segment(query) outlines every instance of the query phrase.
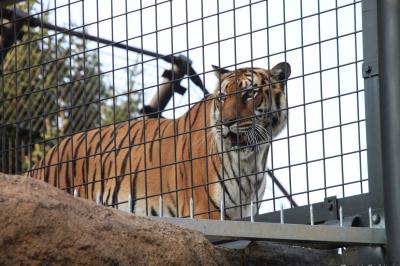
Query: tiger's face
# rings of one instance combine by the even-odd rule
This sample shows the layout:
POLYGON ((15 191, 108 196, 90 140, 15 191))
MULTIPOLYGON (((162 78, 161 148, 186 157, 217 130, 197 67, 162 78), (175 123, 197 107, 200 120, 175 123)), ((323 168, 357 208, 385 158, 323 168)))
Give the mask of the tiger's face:
POLYGON ((220 80, 220 84, 214 92, 214 105, 213 120, 215 127, 214 131, 216 138, 223 141, 224 150, 231 149, 239 149, 245 151, 250 151, 254 150, 259 146, 258 143, 264 143, 270 141, 272 137, 276 135, 284 128, 287 117, 287 107, 284 87, 291 71, 289 63, 279 63, 270 70, 258 68, 244 68, 231 71, 214 67, 220 80))

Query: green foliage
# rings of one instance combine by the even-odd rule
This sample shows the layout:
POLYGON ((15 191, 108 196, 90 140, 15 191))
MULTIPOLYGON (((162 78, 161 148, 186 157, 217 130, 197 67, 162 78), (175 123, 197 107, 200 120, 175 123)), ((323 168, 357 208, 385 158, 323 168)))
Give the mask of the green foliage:
MULTIPOLYGON (((31 158, 34 164, 43 156, 44 151, 57 142, 57 138, 104 125, 133 118, 137 114, 140 98, 137 94, 127 93, 113 101, 113 87, 104 80, 101 74, 102 69, 97 50, 88 50, 87 45, 82 39, 64 34, 37 28, 29 28, 24 26, 22 30, 23 37, 17 44, 15 48, 9 50, 4 59, 1 80, 0 98, 1 102, 0 111, 5 113, 0 119, 5 124, 27 130, 38 140, 49 140, 45 148, 41 145, 36 144, 31 147, 30 155, 26 154, 22 164, 25 169, 31 167, 31 158)), ((139 74, 136 69, 128 70, 128 88, 133 89, 135 76, 139 74)))

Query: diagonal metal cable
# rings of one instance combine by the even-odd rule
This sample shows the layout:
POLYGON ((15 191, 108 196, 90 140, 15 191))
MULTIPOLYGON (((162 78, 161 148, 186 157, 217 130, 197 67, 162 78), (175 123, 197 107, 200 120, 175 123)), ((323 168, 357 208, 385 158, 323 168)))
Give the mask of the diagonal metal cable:
MULTIPOLYGON (((3 13, 5 18, 10 18, 14 21, 24 20, 30 26, 37 27, 41 27, 61 33, 69 34, 83 39, 94 41, 115 47, 142 54, 163 60, 169 63, 174 64, 175 60, 177 60, 177 56, 169 55, 164 55, 143 49, 124 44, 120 42, 113 42, 107 39, 81 32, 58 26, 31 16, 21 10, 17 9, 13 10, 7 9, 3 9, 3 13)), ((199 76, 193 68, 189 62, 187 69, 187 74, 194 84, 200 88, 205 94, 209 94, 208 90, 204 86, 199 76)))

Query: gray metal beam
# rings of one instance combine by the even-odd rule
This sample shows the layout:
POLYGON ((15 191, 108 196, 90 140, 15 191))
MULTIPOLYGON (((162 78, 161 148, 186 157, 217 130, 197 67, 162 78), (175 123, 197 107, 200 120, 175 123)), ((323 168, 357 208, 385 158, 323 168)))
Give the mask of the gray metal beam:
POLYGON ((384 200, 385 217, 388 243, 388 263, 393 264, 400 265, 400 228, 399 224, 400 218, 400 165, 399 161, 400 157, 400 106, 399 102, 400 98, 400 1, 396 0, 383 0, 378 1, 379 47, 380 58, 379 62, 380 76, 380 106, 382 153, 384 200))
POLYGON ((184 218, 168 218, 150 217, 153 219, 161 220, 182 227, 198 231, 211 238, 237 239, 268 240, 289 242, 293 241, 332 244, 355 245, 381 245, 386 243, 385 229, 370 228, 346 227, 321 226, 317 225, 313 226, 309 225, 289 224, 267 223, 236 221, 200 220, 195 220, 184 218))
POLYGON ((363 69, 363 73, 365 89, 366 130, 368 153, 368 165, 369 199, 368 203, 370 208, 383 208, 383 188, 382 181, 383 177, 382 168, 381 126, 380 111, 380 104, 379 67, 378 60, 379 56, 378 39, 378 35, 377 0, 365 0, 362 4, 363 43, 363 54, 364 58, 363 69))
MULTIPOLYGON (((358 217, 359 226, 369 227, 368 207, 372 207, 374 215, 379 211, 378 207, 383 208, 379 203, 377 199, 377 195, 373 195, 368 193, 337 199, 328 198, 323 202, 313 204, 314 218, 314 222, 318 224, 335 221, 339 222, 339 216, 338 209, 341 205, 343 209, 343 214, 345 217, 356 216, 358 217)), ((284 210, 285 222, 291 224, 310 224, 309 209, 309 205, 284 210)), ((257 215, 254 218, 256 222, 266 222, 275 223, 280 222, 280 211, 273 212, 257 215)), ((244 221, 250 221, 250 218, 243 218, 244 221)), ((383 217, 381 217, 383 221, 383 217)))

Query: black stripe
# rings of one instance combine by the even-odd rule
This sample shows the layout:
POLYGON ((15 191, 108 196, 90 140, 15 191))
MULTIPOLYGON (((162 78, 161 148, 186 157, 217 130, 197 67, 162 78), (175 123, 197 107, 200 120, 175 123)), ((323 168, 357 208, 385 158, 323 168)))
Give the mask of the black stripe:
MULTIPOLYGON (((182 150, 181 152, 183 161, 186 157, 185 156, 185 154, 186 142, 187 138, 185 138, 187 137, 183 138, 182 150)), ((188 155, 190 155, 189 152, 188 150, 188 155)))
POLYGON ((130 150, 128 150, 123 160, 122 161, 121 169, 119 175, 122 177, 124 174, 125 176, 126 168, 127 161, 130 156, 130 150))
MULTIPOLYGON (((105 135, 102 135, 100 139, 97 143, 95 150, 95 154, 98 154, 100 151, 99 150, 103 142, 105 137, 106 137, 108 133, 112 133, 111 134, 115 131, 114 130, 110 130, 111 128, 112 127, 108 128, 102 131, 107 131, 103 134, 105 135)), ((102 152, 106 151, 106 148, 105 148, 102 152)), ((100 129, 99 130, 100 132, 100 129)))
POLYGON ((224 210, 224 218, 226 218, 228 220, 232 220, 232 219, 227 213, 225 208, 224 210))
POLYGON ((108 180, 110 177, 111 169, 113 165, 113 161, 114 160, 110 159, 109 167, 108 168, 107 173, 108 174, 106 175, 108 180))
POLYGON ((109 188, 108 191, 105 203, 107 205, 109 205, 109 203, 108 203, 111 192, 111 188, 109 188))
POLYGON ((92 146, 89 146, 88 150, 87 151, 87 158, 90 160, 91 150, 92 152, 92 146), (90 158, 88 158, 88 157, 89 157, 90 158))
MULTIPOLYGON (((241 176, 240 171, 240 169, 238 169, 239 173, 235 173, 234 168, 232 162, 231 154, 228 151, 227 155, 228 159, 228 163, 231 169, 235 176, 235 179, 241 191, 244 195, 248 197, 248 196, 245 190, 242 186, 241 181, 240 179, 244 177, 238 177, 241 176)), ((251 181, 248 175, 245 177, 247 181, 249 186, 251 187, 251 181)), ((225 171, 226 171, 225 166, 223 166, 225 171)), ((251 193, 250 190, 249 193, 251 193)))
POLYGON ((186 174, 185 176, 186 171, 184 163, 183 162, 180 168, 179 168, 182 179, 182 185, 184 182, 184 178, 185 180, 186 174))
MULTIPOLYGON (((72 155, 72 172, 74 178, 76 175, 76 168, 77 154, 79 153, 79 149, 85 139, 86 133, 84 135, 82 132, 81 136, 79 136, 77 140, 78 142, 72 155)), ((84 176, 83 174, 82 177, 82 182, 85 183, 84 176)), ((83 168, 83 164, 82 167, 83 168)), ((83 169, 81 170, 83 171, 83 169)))
POLYGON ((272 118, 272 128, 274 128, 278 125, 279 121, 279 117, 276 113, 272 118))
POLYGON ((205 188, 209 202, 211 202, 212 206, 216 209, 220 211, 220 208, 219 207, 211 196, 209 190, 208 186, 205 187, 205 188))
POLYGON ((135 121, 135 123, 131 124, 129 128, 126 133, 126 134, 121 140, 118 146, 118 153, 119 151, 122 147, 123 144, 125 140, 130 134, 130 132, 133 127, 138 121, 135 121))
POLYGON ((178 136, 179 134, 179 125, 178 124, 179 120, 173 120, 173 123, 175 127, 175 134, 173 135, 178 136))
POLYGON ((96 181, 95 179, 97 172, 97 167, 96 165, 92 176, 91 187, 92 185, 91 190, 92 199, 94 199, 94 195, 95 181, 96 181))
POLYGON ((102 160, 101 156, 100 158, 100 170, 101 176, 100 180, 101 184, 101 193, 100 191, 101 196, 101 200, 103 203, 104 189, 104 167, 105 161, 103 161, 102 160), (104 162, 104 164, 102 163, 104 162))
MULTIPOLYGON (((82 182, 84 182, 80 185, 83 186, 85 194, 85 198, 87 198, 87 188, 86 175, 85 170, 87 167, 86 160, 87 162, 86 158, 85 160, 82 164, 81 170, 82 182)), ((82 195, 79 196, 82 197, 82 195)))
MULTIPOLYGON (((110 140, 110 141, 103 150, 103 152, 106 152, 110 146, 111 145, 114 143, 116 136, 116 131, 114 128, 111 133, 110 140)), ((103 140, 102 138, 101 143, 103 140)), ((115 151, 115 146, 114 149, 115 151)))
POLYGON ((281 107, 280 97, 281 95, 280 94, 276 94, 275 97, 275 104, 277 108, 278 111, 281 107))
POLYGON ((98 129, 93 135, 91 139, 89 140, 89 144, 92 144, 93 140, 97 137, 96 136, 100 134, 100 129, 98 129))
MULTIPOLYGON (((47 155, 42 161, 42 166, 46 165, 46 167, 44 169, 44 181, 47 182, 49 181, 49 174, 50 170, 48 169, 51 167, 47 165, 51 164, 51 160, 53 157, 53 155, 55 151, 57 148, 58 147, 54 147, 51 152, 48 158, 48 162, 46 164, 45 162, 47 155)), ((57 157, 57 164, 59 163, 57 157)), ((55 176, 54 178, 56 178, 55 176)))
POLYGON ((72 139, 72 137, 68 137, 65 142, 65 144, 61 152, 61 156, 60 154, 61 160, 64 156, 65 150, 69 143, 72 139))
MULTIPOLYGON (((129 147, 129 149, 122 162, 121 169, 119 175, 119 177, 116 177, 116 184, 113 193, 113 201, 117 202, 118 199, 117 198, 119 193, 121 182, 122 184, 124 177, 125 179, 126 165, 127 161, 130 156, 130 151, 131 147, 129 147)), ((139 122, 140 121, 136 121, 136 122, 132 124, 126 133, 126 134, 120 142, 118 146, 118 151, 117 149, 116 156, 117 160, 119 160, 119 155, 124 141, 130 133, 130 131, 137 122, 139 122)))
MULTIPOLYGON (((160 133, 161 137, 163 137, 165 137, 165 135, 164 135, 167 128, 169 124, 165 125, 163 123, 164 127, 162 128, 161 135, 160 133)), ((164 120, 164 122, 168 122, 166 121, 164 120)), ((162 138, 160 140, 161 143, 162 138)))
MULTIPOLYGON (((149 150, 150 162, 152 161, 152 157, 153 143, 154 145, 156 135, 159 130, 159 127, 156 127, 154 131, 153 136, 152 136, 150 145, 149 150)), ((160 125, 161 127, 161 124, 160 125)))
POLYGON ((210 197, 209 198, 210 200, 214 208, 215 208, 220 211, 220 208, 214 200, 210 197))
MULTIPOLYGON (((136 130, 134 135, 130 141, 129 147, 130 146, 132 146, 133 145, 138 133, 140 132, 140 128, 136 130)), ((137 124, 138 123, 142 121, 136 121, 135 123, 131 125, 131 128, 137 124)))
POLYGON ((116 126, 116 127, 118 130, 125 126, 126 125, 128 125, 128 122, 123 122, 125 123, 121 123, 116 126))
POLYGON ((153 206, 151 208, 151 215, 154 216, 158 216, 158 214, 156 210, 155 210, 153 206))
POLYGON ((146 127, 147 123, 146 123, 148 120, 144 123, 142 130, 141 138, 140 139, 140 143, 143 144, 145 135, 146 127))
MULTIPOLYGON (((114 146, 114 152, 112 148, 108 153, 107 150, 109 146, 113 143, 114 143, 116 135, 115 133, 114 133, 111 140, 107 145, 103 151, 103 155, 107 152, 107 153, 104 159, 104 162, 106 162, 110 155, 115 153, 116 146, 115 148, 114 146)), ((106 176, 109 177, 109 175, 106 176)))
POLYGON ((85 185, 84 183, 85 195, 88 199, 89 197, 89 190, 88 186, 89 178, 89 159, 91 158, 88 158, 89 154, 88 156, 90 148, 86 153, 87 156, 86 155, 84 163, 85 167, 85 171, 86 170, 84 174, 85 178, 85 185))
MULTIPOLYGON (((103 157, 104 164, 106 161, 107 163, 108 157, 112 156, 110 155, 116 153, 113 151, 106 152, 108 153, 106 155, 105 153, 104 150, 102 155, 104 156, 105 155, 105 157, 103 157)), ((110 173, 110 170, 107 175, 108 177, 110 173)), ((112 161, 112 158, 111 159, 112 161)))
MULTIPOLYGON (((58 163, 58 164, 61 163, 61 167, 58 167, 58 178, 61 178, 61 174, 60 171, 62 170, 64 159, 63 161, 65 150, 67 146, 71 140, 71 137, 70 137, 65 140, 65 143, 62 149, 61 154, 62 155, 58 154, 58 159, 57 157, 58 163)), ((55 177, 54 180, 54 186, 57 186, 57 177, 55 177)))
POLYGON ((184 123, 184 127, 185 131, 186 131, 188 120, 190 114, 190 110, 185 114, 184 123))
MULTIPOLYGON (((239 176, 240 174, 240 168, 239 170, 239 174, 235 172, 233 167, 232 160, 230 152, 227 152, 228 165, 232 166, 229 168, 233 171, 232 172, 234 175, 236 182, 239 187, 241 191, 242 192, 247 196, 244 189, 241 184, 239 176)), ((221 161, 221 163, 223 167, 223 171, 225 171, 228 175, 227 168, 226 170, 224 163, 223 165, 221 161)))
POLYGON ((136 197, 137 193, 136 194, 137 180, 138 171, 141 161, 142 157, 141 156, 136 166, 135 173, 134 171, 134 176, 131 178, 133 179, 132 182, 131 192, 132 202, 132 210, 134 213, 136 201, 136 197))
POLYGON ((127 153, 124 158, 122 162, 120 173, 115 177, 116 179, 115 183, 116 182, 113 193, 113 202, 114 200, 116 204, 118 200, 118 195, 120 188, 121 183, 122 183, 125 176, 126 166, 127 159, 130 157, 130 153, 128 150, 127 153))
POLYGON ((191 120, 191 127, 193 127, 195 122, 196 122, 199 112, 201 108, 200 109, 201 103, 197 104, 195 106, 197 109, 195 114, 193 120, 191 120))
MULTIPOLYGON (((66 161, 65 166, 66 164, 66 170, 64 178, 65 178, 66 187, 67 193, 70 193, 71 189, 71 184, 70 180, 71 181, 69 177, 69 154, 67 154, 66 157, 66 161)), ((74 184, 74 180, 72 180, 72 184, 74 184)))
POLYGON ((228 196, 228 197, 233 204, 236 205, 238 204, 232 199, 232 197, 226 187, 224 181, 220 175, 218 169, 215 164, 215 161, 213 160, 211 160, 212 164, 213 168, 214 166, 214 171, 216 172, 218 179, 219 180, 222 187, 224 191, 228 196))
MULTIPOLYGON (((167 190, 169 192, 168 195, 171 201, 171 203, 173 203, 175 202, 174 198, 172 194, 174 194, 170 191, 172 191, 170 186, 169 182, 166 182, 167 190)), ((176 207, 175 204, 174 205, 174 207, 176 207)))
POLYGON ((264 178, 265 177, 263 177, 259 179, 257 179, 257 174, 256 176, 256 180, 255 187, 257 190, 257 194, 258 194, 260 187, 261 184, 264 178))
POLYGON ((172 217, 176 217, 175 213, 174 213, 172 208, 170 208, 172 207, 168 205, 167 208, 170 216, 172 217))

